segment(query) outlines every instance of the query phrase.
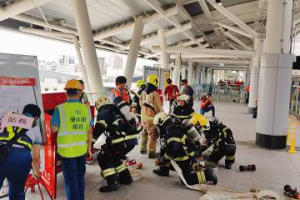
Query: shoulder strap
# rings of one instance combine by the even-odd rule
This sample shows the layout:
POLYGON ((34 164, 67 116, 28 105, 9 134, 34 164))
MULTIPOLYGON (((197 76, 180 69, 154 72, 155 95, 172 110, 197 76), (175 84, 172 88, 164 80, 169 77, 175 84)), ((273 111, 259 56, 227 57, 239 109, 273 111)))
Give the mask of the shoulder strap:
POLYGON ((29 131, 27 129, 23 129, 19 132, 16 132, 13 138, 9 141, 8 140, 7 146, 9 147, 16 143, 18 139, 19 139, 23 136, 25 136, 27 131, 29 131))

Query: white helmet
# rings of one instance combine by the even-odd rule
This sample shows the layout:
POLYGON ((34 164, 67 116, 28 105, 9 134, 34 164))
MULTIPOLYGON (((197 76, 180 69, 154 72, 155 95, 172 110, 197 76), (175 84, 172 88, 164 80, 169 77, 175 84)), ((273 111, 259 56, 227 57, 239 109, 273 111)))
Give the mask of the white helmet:
POLYGON ((98 110, 103 106, 110 103, 110 99, 109 98, 105 96, 102 96, 98 98, 95 104, 96 104, 96 109, 98 110))
POLYGON ((157 125, 161 125, 167 120, 168 116, 165 112, 161 112, 157 114, 156 114, 153 121, 153 124, 157 126, 157 125))
POLYGON ((187 103, 189 99, 189 96, 185 94, 181 94, 177 99, 179 101, 185 101, 187 103))

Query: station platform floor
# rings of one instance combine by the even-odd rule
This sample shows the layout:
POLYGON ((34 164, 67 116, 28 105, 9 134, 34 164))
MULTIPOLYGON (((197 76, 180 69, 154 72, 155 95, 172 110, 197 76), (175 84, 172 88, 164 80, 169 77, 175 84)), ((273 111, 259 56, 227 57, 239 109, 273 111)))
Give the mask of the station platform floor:
MULTIPOLYGON (((218 171, 218 186, 233 189, 245 191, 249 191, 250 188, 269 189, 282 194, 284 185, 287 184, 300 188, 300 153, 290 154, 285 150, 268 150, 257 147, 254 143, 255 139, 255 126, 256 120, 248 113, 248 109, 246 105, 227 103, 215 103, 217 118, 233 130, 234 136, 237 144, 236 162, 232 170, 228 170, 224 168, 224 159, 220 161, 218 171), (255 164, 258 169, 254 172, 239 172, 239 165, 247 165, 250 164, 255 164)), ((143 176, 141 180, 135 182, 130 186, 121 186, 120 190, 116 192, 105 194, 98 191, 99 187, 106 182, 100 176, 97 161, 92 165, 87 166, 86 179, 86 200, 98 200, 102 199, 109 200, 169 200, 181 200, 183 199, 196 200, 200 198, 202 194, 198 191, 193 191, 188 189, 180 183, 177 173, 172 171, 170 177, 159 177, 151 172, 155 167, 153 160, 148 159, 146 155, 140 155, 138 146, 129 155, 130 158, 135 158, 138 162, 142 162, 145 166, 142 170, 143 176)), ((58 177, 58 195, 57 199, 66 199, 65 194, 62 173, 58 177)), ((30 200, 40 199, 39 194, 28 191, 25 199, 32 199, 30 200)), ((297 142, 297 146, 300 146, 300 131, 298 130, 296 134, 297 142)), ((195 110, 199 112, 200 102, 195 103, 195 110)), ((205 114, 210 117, 211 113, 205 114)), ((45 192, 44 196, 48 196, 45 192)))

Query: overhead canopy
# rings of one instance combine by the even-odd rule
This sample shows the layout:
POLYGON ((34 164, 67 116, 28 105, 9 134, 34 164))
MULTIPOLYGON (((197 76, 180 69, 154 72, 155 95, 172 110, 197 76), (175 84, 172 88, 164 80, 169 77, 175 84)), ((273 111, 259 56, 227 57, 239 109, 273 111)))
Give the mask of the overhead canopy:
MULTIPOLYGON (((266 0, 221 0, 221 4, 213 0, 86 0, 95 42, 98 48, 124 53, 128 53, 129 46, 132 36, 135 19, 139 16, 143 16, 143 22, 145 23, 139 56, 151 59, 159 59, 159 54, 153 51, 153 46, 159 46, 158 29, 165 29, 166 41, 167 46, 172 47, 180 46, 186 48, 201 48, 226 49, 245 51, 253 51, 253 39, 256 37, 264 37, 266 19, 266 0)), ((29 27, 32 29, 43 29, 67 33, 77 34, 71 3, 71 0, 0 0, 0 26, 13 29, 19 31, 19 27, 29 27)), ((245 57, 241 54, 233 55, 237 59, 250 62, 250 58, 245 57)), ((295 22, 300 22, 300 16, 297 9, 295 17, 295 22)), ((31 31, 23 28, 28 33, 36 34, 35 30, 31 31)), ((63 39, 56 35, 51 38, 63 39)), ((201 54, 201 50, 199 50, 199 57, 206 56, 201 54)), ((182 52, 184 58, 185 53, 190 51, 186 50, 182 52)), ((44 37, 50 37, 47 33, 44 37)))

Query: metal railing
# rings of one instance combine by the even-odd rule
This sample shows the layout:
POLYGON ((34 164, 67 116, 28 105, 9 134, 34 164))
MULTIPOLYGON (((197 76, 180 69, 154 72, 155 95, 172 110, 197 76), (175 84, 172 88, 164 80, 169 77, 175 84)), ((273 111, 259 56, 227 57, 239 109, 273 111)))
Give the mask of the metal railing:
POLYGON ((241 103, 245 103, 246 97, 246 91, 244 86, 230 85, 223 86, 219 85, 209 84, 199 84, 197 85, 192 85, 192 86, 194 90, 194 96, 195 100, 200 100, 202 96, 211 93, 214 101, 219 102, 226 102, 241 103))
POLYGON ((300 96, 299 90, 300 92, 300 86, 292 86, 291 90, 290 101, 290 110, 293 115, 300 115, 300 99, 299 94, 300 96))

